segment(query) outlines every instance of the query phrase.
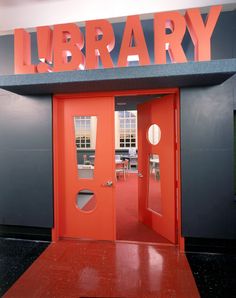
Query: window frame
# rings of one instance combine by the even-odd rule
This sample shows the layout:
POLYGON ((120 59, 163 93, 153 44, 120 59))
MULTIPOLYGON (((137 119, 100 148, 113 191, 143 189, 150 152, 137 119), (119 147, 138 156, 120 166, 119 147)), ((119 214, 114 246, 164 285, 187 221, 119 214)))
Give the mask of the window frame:
POLYGON ((75 132, 76 150, 78 151, 95 150, 96 144, 97 124, 97 116, 89 115, 77 115, 75 116, 74 117, 74 126, 75 132), (85 128, 80 137, 79 135, 80 141, 80 145, 82 144, 81 141, 81 139, 82 137, 89 138, 89 146, 86 146, 86 139, 85 142, 85 147, 78 146, 77 139, 77 125, 76 123, 77 121, 86 123, 89 119, 90 124, 89 125, 85 125, 85 128), (90 128, 88 129, 86 129, 86 128, 90 128))
MULTIPOLYGON (((118 150, 128 150, 131 148, 136 149, 137 151, 138 143, 138 139, 137 120, 137 111, 135 110, 123 110, 121 111, 115 111, 115 149, 118 150), (132 130, 134 130, 135 147, 134 145, 134 147, 128 146, 130 147, 126 147, 126 141, 124 142, 124 147, 121 146, 121 141, 120 143, 121 135, 121 130, 124 130, 124 139, 126 139, 127 131, 128 130, 128 132, 131 136, 132 133, 132 130), (130 128, 127 128, 125 122, 126 124, 127 120, 132 120, 130 119, 135 119, 135 127, 133 128, 131 127, 131 123, 129 127, 130 128), (132 116, 127 117, 125 114, 125 112, 127 112, 131 113, 131 112, 135 113, 135 117, 130 117, 132 116), (121 120, 124 120, 124 126, 122 129, 121 126, 121 120), (124 113, 124 117, 120 117, 120 112, 122 112, 124 113)), ((131 141, 132 139, 130 135, 129 140, 130 145, 134 142, 131 141)))

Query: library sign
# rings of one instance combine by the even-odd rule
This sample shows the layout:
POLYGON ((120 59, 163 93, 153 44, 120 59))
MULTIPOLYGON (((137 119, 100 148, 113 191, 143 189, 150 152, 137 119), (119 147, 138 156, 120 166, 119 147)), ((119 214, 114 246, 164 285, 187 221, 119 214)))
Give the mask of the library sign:
POLYGON ((190 9, 186 10, 184 15, 178 12, 164 12, 154 14, 153 23, 152 38, 154 42, 153 51, 153 63, 150 59, 148 45, 146 41, 141 21, 138 15, 127 17, 117 58, 116 66, 113 60, 111 54, 115 46, 116 38, 112 24, 106 20, 101 20, 87 21, 85 24, 85 33, 83 34, 79 26, 73 23, 56 25, 52 28, 49 26, 36 27, 38 58, 38 64, 33 64, 31 60, 31 41, 30 34, 23 29, 16 29, 14 32, 14 65, 16 74, 72 71, 76 70, 95 69, 101 67, 105 68, 122 67, 129 66, 130 61, 136 61, 138 65, 165 64, 167 61, 166 55, 168 51, 171 63, 180 63, 187 62, 186 54, 182 46, 182 42, 187 29, 189 33, 194 47, 194 61, 206 61, 211 59, 211 37, 219 17, 222 6, 213 6, 210 9, 205 21, 204 21, 198 8, 190 9))

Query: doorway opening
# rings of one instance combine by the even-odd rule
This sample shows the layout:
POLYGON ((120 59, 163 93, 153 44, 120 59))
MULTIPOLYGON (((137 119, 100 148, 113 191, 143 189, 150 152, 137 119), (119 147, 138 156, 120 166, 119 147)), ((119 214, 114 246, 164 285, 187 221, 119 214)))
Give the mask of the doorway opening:
POLYGON ((179 104, 178 89, 165 89, 161 90, 141 90, 119 91, 103 93, 69 94, 55 95, 53 99, 53 122, 54 174, 54 221, 55 225, 52 234, 53 240, 68 239, 118 240, 180 244, 182 240, 178 232, 180 225, 180 175, 178 162, 179 158, 179 104), (119 124, 118 134, 114 126, 119 124))
MULTIPOLYGON (((145 207, 153 213, 160 215, 162 214, 162 179, 161 181, 160 158, 159 151, 154 151, 160 141, 162 132, 160 127, 156 123, 159 119, 150 119, 151 124, 147 132, 140 132, 146 129, 139 122, 142 111, 145 107, 145 103, 150 103, 163 100, 166 95, 158 94, 143 95, 119 96, 115 97, 115 161, 116 183, 115 193, 116 201, 116 240, 127 241, 170 244, 173 243, 157 230, 149 222, 145 222, 142 217, 143 211, 139 209, 142 208, 140 200, 145 201, 145 207), (148 162, 145 183, 148 185, 144 186, 147 198, 140 198, 143 186, 141 186, 143 177, 143 167, 139 167, 139 162, 148 162), (146 134, 149 144, 149 153, 146 159, 144 149, 138 147, 142 142, 138 139, 146 134)), ((175 209, 175 225, 177 212, 174 199, 175 209)), ((168 170, 175 171, 174 167, 168 170)), ((172 117, 177 117, 174 113, 172 117)), ((177 235, 174 242, 176 244, 177 235)))

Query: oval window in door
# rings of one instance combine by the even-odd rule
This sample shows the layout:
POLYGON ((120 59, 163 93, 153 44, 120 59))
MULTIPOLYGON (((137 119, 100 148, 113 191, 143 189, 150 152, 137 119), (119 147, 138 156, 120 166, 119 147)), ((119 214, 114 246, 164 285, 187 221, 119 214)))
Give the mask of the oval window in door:
POLYGON ((156 145, 160 142, 161 136, 161 131, 160 127, 156 124, 153 124, 149 127, 148 132, 148 136, 147 134, 148 140, 152 145, 156 145))

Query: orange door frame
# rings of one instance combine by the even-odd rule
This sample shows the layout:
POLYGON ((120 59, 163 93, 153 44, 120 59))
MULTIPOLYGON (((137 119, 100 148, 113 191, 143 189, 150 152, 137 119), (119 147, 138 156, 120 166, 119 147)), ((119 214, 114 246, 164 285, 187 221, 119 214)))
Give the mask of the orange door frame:
POLYGON ((176 146, 176 154, 175 158, 176 162, 176 180, 175 184, 176 192, 176 230, 178 242, 179 247, 180 251, 184 251, 185 245, 184 237, 181 236, 181 181, 180 158, 180 103, 179 88, 169 88, 167 89, 160 89, 128 90, 119 91, 97 92, 90 92, 75 94, 58 94, 54 95, 53 100, 53 164, 54 186, 54 227, 52 230, 52 241, 59 241, 59 211, 60 213, 58 200, 59 196, 59 179, 60 157, 59 146, 58 139, 59 141, 58 119, 61 115, 58 115, 58 100, 70 98, 70 99, 82 97, 90 97, 97 96, 95 97, 114 96, 131 96, 140 95, 163 94, 173 94, 175 99, 175 124, 176 146))

